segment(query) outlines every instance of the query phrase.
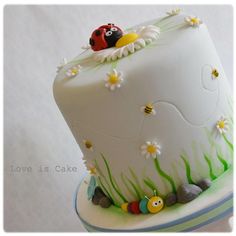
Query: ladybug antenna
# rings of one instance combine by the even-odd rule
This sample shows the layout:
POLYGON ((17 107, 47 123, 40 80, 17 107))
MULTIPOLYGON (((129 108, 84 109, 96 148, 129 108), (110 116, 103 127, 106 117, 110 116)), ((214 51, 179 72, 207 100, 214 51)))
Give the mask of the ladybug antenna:
POLYGON ((146 196, 145 197, 147 200, 151 200, 146 196))
POLYGON ((158 195, 157 194, 156 189, 154 189, 153 192, 154 192, 154 196, 158 195))

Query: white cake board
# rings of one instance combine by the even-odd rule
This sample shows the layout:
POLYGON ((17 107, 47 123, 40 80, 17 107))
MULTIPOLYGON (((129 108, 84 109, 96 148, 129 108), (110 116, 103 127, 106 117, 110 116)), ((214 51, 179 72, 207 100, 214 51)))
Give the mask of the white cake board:
POLYGON ((119 208, 112 206, 108 209, 104 209, 99 206, 95 206, 92 202, 87 199, 87 184, 85 184, 84 180, 88 182, 90 177, 88 176, 83 180, 79 186, 76 194, 75 207, 77 213, 85 228, 90 232, 147 232, 151 231, 166 232, 184 232, 195 231, 204 226, 223 219, 232 215, 233 209, 233 189, 232 180, 233 182, 232 167, 213 182, 211 187, 194 200, 186 204, 176 204, 170 207, 166 207, 160 212, 156 214, 151 214, 143 215, 145 214, 135 215, 124 212, 119 208))

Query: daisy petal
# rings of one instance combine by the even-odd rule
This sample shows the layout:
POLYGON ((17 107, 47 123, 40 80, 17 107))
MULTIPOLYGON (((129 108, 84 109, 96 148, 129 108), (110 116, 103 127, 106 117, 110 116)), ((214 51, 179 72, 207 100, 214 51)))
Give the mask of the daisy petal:
POLYGON ((141 148, 143 151, 145 149, 146 151, 147 146, 146 145, 142 145, 141 148))
POLYGON ((115 85, 111 85, 110 88, 113 92, 115 89, 115 85))
POLYGON ((154 152, 152 155, 153 160, 154 159, 156 158, 156 154, 154 152))
POLYGON ((144 149, 141 153, 142 155, 146 155, 147 153, 146 149, 145 151, 144 149))
POLYGON ((146 156, 147 159, 151 158, 150 157, 150 153, 147 153, 146 156))

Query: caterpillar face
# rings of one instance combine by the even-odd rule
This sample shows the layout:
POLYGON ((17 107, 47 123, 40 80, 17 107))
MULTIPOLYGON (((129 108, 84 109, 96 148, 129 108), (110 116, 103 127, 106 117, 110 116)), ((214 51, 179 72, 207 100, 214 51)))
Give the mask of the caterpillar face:
POLYGON ((152 196, 148 202, 147 207, 150 213, 156 213, 158 212, 163 208, 164 204, 163 199, 158 196, 153 196, 153 198, 152 196))

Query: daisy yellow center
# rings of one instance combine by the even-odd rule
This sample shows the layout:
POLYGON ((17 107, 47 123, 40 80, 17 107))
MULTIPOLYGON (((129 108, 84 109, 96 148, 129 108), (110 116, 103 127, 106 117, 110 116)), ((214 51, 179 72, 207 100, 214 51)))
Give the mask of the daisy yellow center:
POLYGON ((110 84, 117 84, 119 81, 119 77, 117 75, 113 74, 112 73, 109 77, 109 80, 108 80, 110 84))
POLYGON ((96 168, 94 167, 92 167, 89 169, 90 173, 91 174, 96 174, 96 168))
POLYGON ((139 35, 135 33, 129 33, 124 35, 117 41, 115 46, 118 48, 122 47, 134 42, 138 39, 139 35))
POLYGON ((89 141, 85 141, 85 144, 86 148, 90 149, 92 147, 92 143, 89 141))
POLYGON ((219 128, 223 129, 225 126, 225 122, 223 121, 219 121, 218 124, 219 128))
POLYGON ((74 68, 71 70, 71 74, 74 75, 76 75, 78 73, 78 69, 74 68))
POLYGON ((191 18, 191 22, 194 24, 199 24, 199 19, 197 18, 191 18))
POLYGON ((148 145, 147 148, 147 152, 151 154, 152 154, 156 153, 157 149, 154 145, 148 145))

